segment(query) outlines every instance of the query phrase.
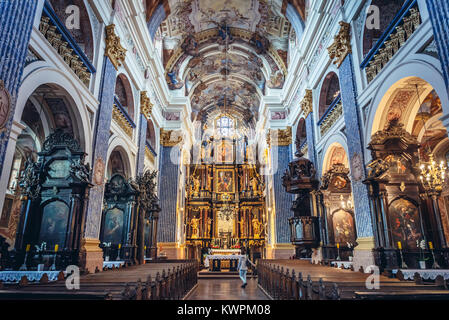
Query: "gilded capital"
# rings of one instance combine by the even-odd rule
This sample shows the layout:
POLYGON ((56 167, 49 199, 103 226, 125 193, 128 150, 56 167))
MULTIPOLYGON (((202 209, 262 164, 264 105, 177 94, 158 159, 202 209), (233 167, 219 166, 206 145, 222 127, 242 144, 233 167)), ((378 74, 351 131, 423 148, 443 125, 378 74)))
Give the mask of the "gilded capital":
POLYGON ((115 30, 115 26, 116 25, 112 24, 106 27, 106 43, 105 56, 109 57, 109 58, 116 69, 125 61, 126 54, 127 50, 122 47, 120 42, 120 38, 116 35, 115 30))
POLYGON ((303 112, 304 113, 304 117, 307 118, 309 114, 313 111, 313 97, 312 90, 308 89, 307 89, 304 97, 300 105, 303 112))
POLYGON ((335 36, 333 44, 328 48, 329 55, 331 60, 333 60, 337 67, 340 67, 346 56, 352 52, 351 46, 350 31, 350 24, 342 21, 339 22, 341 27, 339 33, 335 36))
POLYGON ((271 145, 278 146, 287 146, 291 144, 292 142, 292 127, 289 126, 285 129, 271 130, 271 128, 268 132, 267 137, 267 143, 271 148, 271 145))
POLYGON ((152 111, 153 105, 148 97, 147 92, 148 91, 142 91, 141 94, 140 98, 141 108, 141 112, 149 121, 152 111))
POLYGON ((177 145, 182 143, 183 139, 183 138, 180 131, 168 130, 161 129, 160 134, 160 142, 162 146, 167 147, 173 147, 177 145))

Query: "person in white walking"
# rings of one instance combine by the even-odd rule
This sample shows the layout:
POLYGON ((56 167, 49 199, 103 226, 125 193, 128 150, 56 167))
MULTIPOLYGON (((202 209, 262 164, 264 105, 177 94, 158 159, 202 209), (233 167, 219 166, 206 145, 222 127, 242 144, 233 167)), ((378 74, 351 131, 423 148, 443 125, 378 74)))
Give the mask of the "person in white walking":
POLYGON ((244 288, 247 286, 247 282, 246 277, 247 275, 248 265, 253 265, 251 266, 255 267, 255 265, 249 258, 246 253, 246 249, 244 247, 242 250, 242 255, 239 259, 238 267, 239 273, 239 275, 243 283, 241 287, 244 288))

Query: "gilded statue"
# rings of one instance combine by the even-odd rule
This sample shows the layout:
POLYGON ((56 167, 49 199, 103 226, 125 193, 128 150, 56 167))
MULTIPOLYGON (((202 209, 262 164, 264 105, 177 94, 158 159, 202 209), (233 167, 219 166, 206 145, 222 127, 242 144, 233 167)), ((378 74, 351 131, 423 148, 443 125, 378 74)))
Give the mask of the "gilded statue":
POLYGON ((260 238, 260 235, 262 231, 262 224, 257 218, 255 214, 252 220, 252 222, 254 238, 260 238))
POLYGON ((240 226, 240 232, 242 237, 246 237, 245 222, 245 220, 243 216, 242 218, 238 223, 240 226))
POLYGON ((199 238, 199 226, 202 219, 203 218, 191 218, 189 224, 191 227, 191 238, 199 238))

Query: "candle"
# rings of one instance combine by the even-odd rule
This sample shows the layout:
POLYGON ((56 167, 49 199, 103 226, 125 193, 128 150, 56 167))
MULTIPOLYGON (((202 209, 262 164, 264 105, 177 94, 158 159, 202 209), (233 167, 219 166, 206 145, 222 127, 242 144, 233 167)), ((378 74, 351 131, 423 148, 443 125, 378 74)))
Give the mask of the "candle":
POLYGON ((27 244, 26 248, 26 252, 29 252, 30 251, 31 245, 29 244, 27 244))
POLYGON ((118 247, 118 249, 121 249, 121 244, 119 244, 118 247))
POLYGON ((429 242, 429 249, 432 250, 434 249, 433 244, 432 242, 429 242))
POLYGON ((398 241, 397 245, 398 243, 398 249, 401 250, 402 250, 402 246, 401 241, 398 241))
POLYGON ((57 252, 59 247, 59 246, 57 243, 55 246, 55 252, 57 252))
POLYGON ((338 242, 337 244, 337 248, 339 249, 340 248, 340 244, 338 242))
POLYGON ((145 251, 147 247, 145 245, 144 247, 145 251))

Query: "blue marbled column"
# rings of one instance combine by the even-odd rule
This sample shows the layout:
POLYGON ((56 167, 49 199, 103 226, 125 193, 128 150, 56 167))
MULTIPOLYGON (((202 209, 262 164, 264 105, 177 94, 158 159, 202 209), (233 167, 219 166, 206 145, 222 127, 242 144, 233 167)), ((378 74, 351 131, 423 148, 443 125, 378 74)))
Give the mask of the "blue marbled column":
POLYGON ((177 146, 171 147, 161 146, 159 164, 159 181, 158 181, 161 212, 159 212, 157 242, 176 242, 176 214, 179 171, 179 165, 171 160, 180 161, 180 148, 177 146))
POLYGON ((306 125, 307 144, 308 148, 308 157, 311 162, 317 167, 317 163, 316 159, 317 159, 316 153, 316 149, 314 129, 313 113, 310 113, 306 119, 305 121, 306 125))
POLYGON ((345 59, 339 69, 339 77, 345 123, 350 165, 352 176, 351 182, 354 200, 357 235, 359 237, 373 237, 373 227, 367 186, 361 182, 366 178, 366 174, 364 158, 364 144, 362 136, 362 127, 357 100, 357 94, 353 69, 352 56, 350 53, 345 59), (354 168, 354 157, 360 158, 358 165, 360 169, 354 168), (354 177, 354 172, 360 172, 360 177, 354 177))
POLYGON ((290 229, 288 219, 293 217, 293 213, 290 209, 294 200, 294 196, 286 192, 282 184, 282 177, 285 171, 288 167, 289 162, 292 160, 291 149, 291 145, 286 146, 276 146, 272 152, 277 152, 278 169, 275 173, 273 178, 275 202, 275 213, 276 235, 276 243, 291 243, 290 229))
POLYGON ((427 0, 428 9, 434 32, 434 36, 435 40, 438 50, 445 80, 447 88, 449 85, 449 2, 446 0, 427 0))
POLYGON ((145 156, 146 146, 147 124, 147 120, 145 116, 142 114, 140 114, 139 128, 138 151, 137 160, 136 171, 136 175, 139 175, 143 173, 144 169, 145 156))
POLYGON ((117 73, 115 68, 109 58, 105 57, 104 61, 102 78, 99 98, 100 104, 97 113, 94 131, 94 137, 92 161, 93 165, 93 181, 94 187, 90 190, 84 238, 98 239, 99 237, 102 210, 102 206, 104 191, 104 185, 103 181, 107 164, 107 156, 110 134, 110 129, 112 118, 112 113, 117 73), (102 180, 99 185, 98 180, 102 180))
POLYGON ((36 15, 36 11, 38 0, 22 0, 18 1, 12 0, 2 0, 0 3, 0 80, 4 81, 5 87, 11 95, 11 103, 4 128, 0 128, 0 169, 4 164, 5 155, 12 125, 16 104, 17 96, 21 83, 27 52, 32 30, 33 23, 36 15))

